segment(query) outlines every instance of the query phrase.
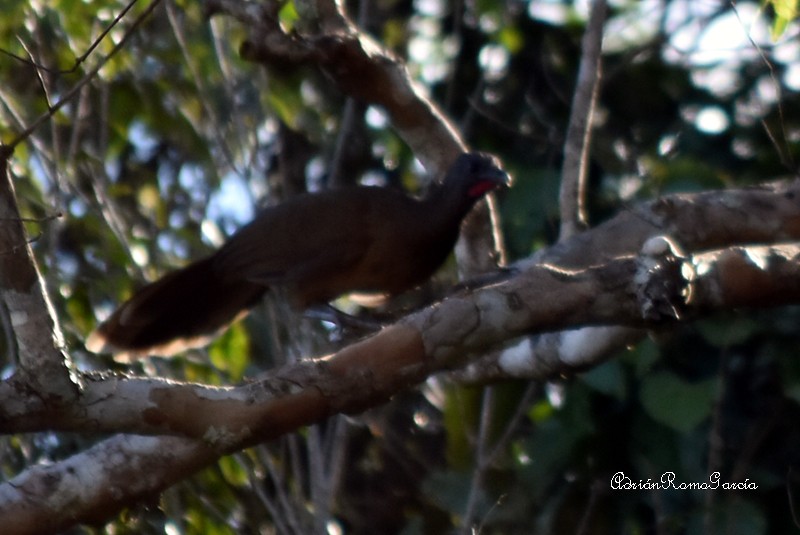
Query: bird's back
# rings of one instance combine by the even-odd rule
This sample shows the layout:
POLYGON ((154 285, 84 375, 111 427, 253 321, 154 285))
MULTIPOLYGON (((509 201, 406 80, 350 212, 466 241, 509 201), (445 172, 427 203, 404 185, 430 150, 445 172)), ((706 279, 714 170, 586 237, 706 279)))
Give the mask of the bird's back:
POLYGON ((301 195, 266 211, 234 235, 215 256, 215 269, 225 278, 243 279, 266 285, 286 285, 298 306, 325 302, 343 293, 355 291, 398 293, 426 279, 445 259, 457 236, 458 224, 450 225, 451 229, 440 229, 433 222, 437 219, 427 204, 396 191, 374 187, 352 187, 311 195, 301 195))

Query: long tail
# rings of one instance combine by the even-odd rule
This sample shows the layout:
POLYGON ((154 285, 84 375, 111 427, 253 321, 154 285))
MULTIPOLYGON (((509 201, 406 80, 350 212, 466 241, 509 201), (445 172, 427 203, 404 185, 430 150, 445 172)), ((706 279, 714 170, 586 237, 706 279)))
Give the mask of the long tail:
POLYGON ((149 355, 169 356, 189 348, 202 346, 256 303, 266 290, 265 286, 245 281, 224 281, 214 272, 213 255, 171 273, 139 290, 135 295, 121 306, 89 336, 86 342, 86 348, 95 353, 114 353, 117 360, 128 360, 149 355))

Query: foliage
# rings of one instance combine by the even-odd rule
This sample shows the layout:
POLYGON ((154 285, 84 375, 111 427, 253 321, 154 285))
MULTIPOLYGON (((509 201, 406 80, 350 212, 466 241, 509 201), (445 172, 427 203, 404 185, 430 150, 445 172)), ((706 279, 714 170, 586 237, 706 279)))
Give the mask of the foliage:
POLYGON ((785 31, 788 25, 797 17, 798 3, 796 0, 766 0, 765 3, 772 6, 775 12, 775 19, 772 26, 772 34, 773 38, 780 38, 785 31))
MULTIPOLYGON (((226 459, 148 503, 135 505, 105 529, 117 533, 253 533, 257 532, 440 533, 473 527, 483 533, 572 533, 587 521, 590 533, 780 533, 792 530, 800 436, 796 427, 800 397, 797 308, 772 312, 734 313, 654 335, 594 370, 540 387, 510 383, 484 388, 443 385, 437 380, 354 419, 341 417, 226 459), (725 482, 750 480, 757 490, 612 490, 612 475, 621 471, 634 482, 656 480, 673 471, 678 482, 705 482, 717 470, 725 482)), ((245 34, 239 24, 223 16, 207 20, 198 2, 164 1, 80 93, 15 149, 12 172, 24 215, 41 220, 28 228, 72 354, 81 370, 116 368, 117 363, 82 351, 82 341, 95 322, 142 283, 205 253, 261 207, 304 188, 324 187, 333 161, 348 180, 420 189, 412 156, 378 109, 361 109, 353 126, 346 126, 341 112, 347 99, 310 68, 265 69, 242 61, 236 51, 245 34), (345 134, 345 149, 337 154, 337 139, 345 134), (291 149, 292 166, 279 163, 291 149)), ((751 184, 793 173, 800 125, 795 2, 774 2, 774 19, 759 18, 754 3, 673 2, 615 2, 607 24, 601 97, 591 156, 590 213, 595 224, 630 202, 664 193, 751 184), (732 41, 715 42, 726 32, 737 35, 732 41)), ((556 197, 564 137, 586 16, 579 2, 407 2, 388 0, 361 10, 360 25, 408 60, 411 73, 427 87, 473 146, 499 154, 518 182, 500 203, 511 256, 523 258, 557 236, 556 197)), ((6 0, 0 26, 0 139, 7 144, 64 95, 109 52, 148 5, 139 1, 92 51, 91 47, 127 4, 117 0, 53 2, 6 0)), ((323 353, 340 334, 327 326, 293 315, 275 298, 212 345, 181 360, 140 365, 135 372, 227 385, 283 363, 282 357, 323 353)), ((36 463, 65 457, 96 439, 50 433, 3 438, 1 472, 6 479, 36 463)), ((286 2, 280 13, 283 25, 300 24, 299 3, 286 2)))

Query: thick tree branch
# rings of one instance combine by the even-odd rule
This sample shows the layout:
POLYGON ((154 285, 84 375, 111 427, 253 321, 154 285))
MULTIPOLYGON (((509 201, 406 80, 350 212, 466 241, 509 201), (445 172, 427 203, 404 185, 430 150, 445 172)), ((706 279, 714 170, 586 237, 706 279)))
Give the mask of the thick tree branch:
POLYGON ((196 441, 174 437, 146 437, 117 435, 65 460, 47 465, 33 466, 10 481, 0 486, 0 515, 3 519, 3 533, 17 535, 26 535, 58 533, 78 523, 96 524, 104 522, 115 515, 127 504, 146 498, 183 479, 217 459, 217 454, 211 449, 196 441))
POLYGON ((303 65, 312 64, 320 68, 333 83, 345 94, 367 103, 382 107, 389 115, 394 128, 432 174, 442 175, 459 154, 465 150, 465 144, 458 133, 434 103, 424 96, 421 90, 411 79, 402 61, 363 32, 344 14, 342 5, 331 0, 315 1, 317 19, 305 21, 304 31, 287 32, 281 26, 277 14, 279 6, 273 2, 265 2, 260 10, 251 4, 234 0, 210 0, 205 3, 209 14, 224 13, 242 22, 249 31, 250 37, 242 46, 241 53, 245 59, 269 66, 303 65))
MULTIPOLYGON (((435 372, 453 368, 518 335, 584 325, 656 326, 701 314, 745 306, 776 306, 800 301, 800 245, 793 243, 748 247, 724 247, 713 251, 684 254, 665 238, 647 239, 640 254, 619 255, 602 264, 579 268, 542 262, 528 265, 501 282, 449 298, 329 357, 285 367, 258 381, 238 387, 220 389, 145 379, 103 377, 86 380, 83 393, 74 405, 31 395, 15 377, 0 386, 2 432, 30 431, 37 428, 173 434, 195 439, 115 437, 78 456, 46 468, 31 469, 0 488, 0 516, 16 523, 46 515, 57 527, 111 515, 121 506, 150 492, 158 492, 221 455, 277 436, 337 412, 355 412, 381 402, 435 372), (135 467, 159 465, 139 484, 121 489, 116 483, 128 469, 109 459, 94 472, 93 489, 111 488, 86 494, 75 465, 97 465, 111 451, 126 451, 130 455, 111 457, 135 467), (45 493, 52 481, 59 481, 58 494, 45 493), (97 509, 96 499, 105 505, 102 513, 97 509)), ((800 210, 796 183, 767 188, 688 195, 662 199, 633 211, 636 219, 624 214, 588 233, 607 244, 626 242, 627 229, 618 220, 632 221, 633 235, 671 227, 675 241, 689 244, 686 249, 700 248, 721 240, 769 242, 800 240, 800 210), (693 218, 702 218, 703 230, 684 225, 693 218), (741 213, 738 221, 731 220, 731 210, 741 213), (759 218, 769 212, 772 224, 759 218)), ((501 352, 496 366, 508 377, 523 369, 526 377, 542 378, 586 367, 593 362, 548 360, 528 362, 511 348, 501 352)), ((539 256, 577 260, 584 243, 582 234, 539 256)))
MULTIPOLYGON (((118 377, 95 377, 88 381, 78 403, 39 403, 32 410, 24 384, 13 378, 0 386, 0 431, 6 433, 44 429, 173 434, 203 439, 224 449, 266 440, 338 412, 356 412, 386 399, 435 372, 452 369, 519 336, 596 325, 621 325, 629 327, 656 327, 698 314, 741 307, 773 306, 800 301, 800 292, 793 278, 798 275, 794 243, 777 243, 770 246, 727 247, 691 254, 681 252, 678 246, 652 236, 636 252, 621 254, 601 264, 577 268, 545 261, 523 267, 500 282, 456 295, 408 317, 372 337, 322 359, 287 366, 258 381, 238 387, 217 388, 159 380, 118 377)), ((772 229, 757 242, 800 240, 800 205, 788 201, 793 195, 790 188, 773 188, 771 201, 766 195, 768 189, 717 192, 716 202, 706 194, 665 199, 649 205, 652 210, 672 206, 675 220, 682 222, 700 213, 705 221, 702 244, 712 241, 706 233, 726 234, 730 229, 722 215, 732 204, 740 211, 757 204, 783 226, 783 234, 772 229), (707 211, 701 213, 693 200, 705 205, 707 211)), ((589 358, 553 360, 551 355, 529 369, 529 376, 538 378, 597 363, 589 358)), ((611 222, 588 233, 614 244, 623 241, 626 228, 611 222)), ((696 248, 700 236, 693 227, 671 235, 675 243, 689 243, 687 249, 696 248)), ((569 240, 573 248, 583 243, 582 235, 569 240)), ((518 366, 507 373, 512 376, 521 374, 518 366)), ((748 237, 759 236, 754 227, 748 237)), ((674 228, 662 220, 660 227, 674 228)))
MULTIPOLYGON (((331 356, 286 367, 244 386, 216 389, 197 385, 112 376, 85 377, 83 391, 72 382, 54 325, 20 225, 10 181, 0 191, 4 214, 17 225, 0 238, 10 258, 0 259, 0 277, 4 282, 3 299, 20 346, 20 373, 0 385, 0 431, 7 433, 45 429, 155 434, 159 437, 115 436, 65 461, 29 469, 0 487, 0 515, 8 532, 29 533, 60 530, 74 523, 104 520, 135 500, 164 489, 229 452, 284 434, 337 412, 355 412, 381 402, 438 371, 452 369, 523 334, 590 325, 624 325, 650 327, 736 306, 770 306, 800 302, 798 245, 776 243, 800 240, 800 210, 797 184, 755 189, 670 197, 627 212, 592 231, 578 235, 521 263, 507 278, 491 286, 455 295, 331 356), (687 253, 665 246, 666 240, 648 240, 661 234, 673 238, 687 253), (732 247, 756 243, 774 247, 732 247)), ((344 15, 335 1, 317 1, 316 25, 285 33, 276 19, 276 2, 257 5, 230 0, 214 0, 208 6, 239 18, 252 34, 243 55, 264 62, 314 63, 346 93, 386 109, 400 133, 430 170, 444 170, 464 145, 433 104, 420 94, 397 59, 361 34, 344 15)), ((498 352, 497 370, 508 377, 522 369, 528 377, 546 377, 591 365, 593 361, 539 358, 528 362, 507 349, 498 352)))
MULTIPOLYGON (((661 235, 674 236, 687 251, 692 252, 743 244, 778 243, 797 239, 799 221, 797 217, 800 183, 794 181, 725 192, 711 191, 689 195, 675 195, 655 200, 622 212, 612 219, 563 243, 539 251, 531 258, 520 263, 548 262, 577 269, 591 265, 604 259, 633 254, 651 237, 661 235)), ((623 347, 633 344, 647 334, 646 330, 616 325, 599 327, 589 326, 532 336, 513 345, 517 362, 531 362, 546 361, 596 365, 623 347)), ((469 382, 484 382, 519 377, 526 378, 539 374, 535 367, 526 366, 510 369, 498 365, 503 352, 495 350, 453 375, 454 380, 469 382)))
POLYGON ((796 240, 800 231, 800 180, 779 182, 741 189, 718 190, 689 194, 670 195, 638 205, 589 230, 548 248, 541 250, 520 264, 544 262, 577 268, 594 265, 608 259, 637 253, 649 238, 659 235, 673 236, 687 252, 729 247, 733 245, 774 243, 796 240))
MULTIPOLYGON (((431 174, 435 176, 442 176, 459 154, 466 150, 466 144, 446 117, 411 78, 402 60, 360 30, 345 14, 343 4, 332 0, 319 0, 314 3, 316 19, 310 13, 303 22, 303 30, 285 31, 278 18, 279 3, 266 1, 261 9, 241 0, 207 0, 206 7, 208 14, 224 13, 242 22, 249 31, 249 39, 240 47, 243 58, 268 66, 315 65, 345 94, 367 104, 379 106, 389 115, 393 127, 431 174)), ((468 277, 491 270, 503 261, 504 253, 494 204, 491 195, 486 202, 479 203, 464 226, 456 250, 460 273, 468 277)))
POLYGON ((37 396, 57 399, 59 402, 68 403, 74 400, 78 393, 77 377, 70 373, 70 362, 66 354, 62 352, 64 344, 62 335, 52 313, 52 308, 32 254, 17 205, 13 186, 8 171, 8 162, 12 149, 0 145, 0 238, 0 279, 3 283, 0 292, 4 311, 8 316, 16 345, 19 367, 18 374, 23 377, 29 391, 37 396))
MULTIPOLYGON (((36 518, 48 518, 47 530, 63 527, 74 521, 100 520, 115 513, 121 505, 161 489, 213 461, 217 456, 275 436, 339 410, 360 410, 423 378, 430 372, 453 366, 510 332, 528 331, 532 324, 563 326, 563 322, 599 322, 621 321, 642 324, 669 319, 674 309, 686 313, 753 305, 768 306, 800 301, 800 244, 769 247, 734 248, 685 258, 676 255, 656 243, 643 257, 622 258, 583 272, 565 272, 543 265, 502 283, 465 296, 451 298, 326 359, 288 367, 265 380, 235 389, 205 390, 193 385, 159 385, 151 389, 142 421, 168 431, 202 435, 203 442, 176 438, 145 439, 141 437, 114 438, 58 464, 33 468, 0 487, 0 513, 18 533, 35 533, 42 529, 36 518), (530 293, 560 306, 543 307, 556 314, 554 319, 526 306, 530 293), (669 304, 661 313, 652 315, 651 298, 669 304), (694 277, 681 278, 684 266, 695 266, 694 277), (131 485, 126 483, 136 474, 148 474, 131 485), (463 319, 456 326, 453 316, 463 319), (676 291, 691 287, 692 292, 676 291)), ((520 362, 513 349, 505 351, 499 365, 509 373, 521 365, 535 368, 542 379, 586 363, 520 362)), ((103 406, 119 403, 112 393, 102 400, 88 385, 86 394, 94 399, 84 410, 94 410, 97 416, 113 414, 103 406)), ((93 422, 101 428, 112 422, 108 418, 93 422)), ((109 392, 126 389, 124 383, 117 383, 109 392)))

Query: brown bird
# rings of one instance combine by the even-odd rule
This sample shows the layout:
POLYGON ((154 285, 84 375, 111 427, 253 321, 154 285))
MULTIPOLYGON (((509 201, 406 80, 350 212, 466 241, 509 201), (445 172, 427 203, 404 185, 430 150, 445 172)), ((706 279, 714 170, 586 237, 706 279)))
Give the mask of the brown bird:
POLYGON ((467 153, 458 157, 441 184, 434 186, 424 198, 416 199, 390 189, 377 187, 352 187, 296 196, 277 206, 267 209, 238 231, 216 252, 145 286, 119 308, 88 337, 85 347, 94 352, 112 352, 122 359, 153 355, 169 356, 188 348, 202 346, 255 305, 270 287, 279 286, 285 289, 294 306, 301 309, 324 303, 348 292, 377 292, 396 295, 428 279, 446 259, 457 240, 461 221, 476 202, 488 192, 510 184, 510 179, 493 156, 481 153, 467 153))

